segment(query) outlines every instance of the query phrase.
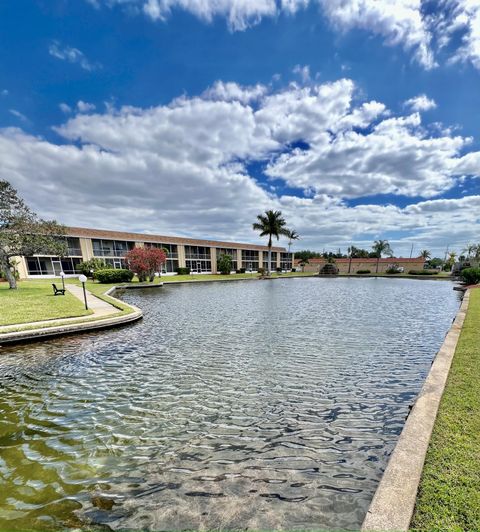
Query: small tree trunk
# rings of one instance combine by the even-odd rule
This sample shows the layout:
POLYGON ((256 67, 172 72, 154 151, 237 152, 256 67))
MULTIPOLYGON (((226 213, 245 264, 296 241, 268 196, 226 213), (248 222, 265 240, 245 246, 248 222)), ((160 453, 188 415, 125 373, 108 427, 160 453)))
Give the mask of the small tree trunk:
POLYGON ((378 273, 379 265, 380 257, 377 258, 376 269, 376 273, 378 273))
POLYGON ((268 253, 268 274, 270 277, 271 273, 271 256, 272 252, 271 251, 271 246, 269 246, 268 253))
POLYGON ((12 289, 17 289, 17 285, 16 280, 14 273, 11 272, 9 260, 1 256, 0 261, 0 268, 5 274, 6 278, 9 283, 9 288, 12 289))
POLYGON ((350 255, 349 266, 348 272, 350 275, 351 271, 352 258, 350 255))

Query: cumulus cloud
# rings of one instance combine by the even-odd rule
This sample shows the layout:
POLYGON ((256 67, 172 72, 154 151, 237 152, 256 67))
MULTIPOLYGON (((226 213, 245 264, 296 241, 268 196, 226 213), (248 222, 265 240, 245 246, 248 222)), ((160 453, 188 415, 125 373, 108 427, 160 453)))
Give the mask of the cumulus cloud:
POLYGON ((405 106, 410 108, 412 111, 416 111, 420 112, 435 109, 437 106, 436 102, 432 99, 428 98, 425 94, 421 94, 406 101, 404 103, 405 106))
POLYGON ((76 48, 71 47, 62 45, 59 41, 53 41, 49 47, 49 54, 57 59, 68 62, 73 64, 77 64, 83 69, 88 71, 92 71, 100 67, 100 63, 94 63, 87 59, 83 52, 76 48))
POLYGON ((72 108, 67 104, 62 102, 62 103, 59 104, 59 107, 62 112, 66 114, 68 114, 72 112, 72 108))
POLYGON ((451 215, 445 219, 443 202, 434 197, 454 185, 465 175, 480 176, 480 152, 468 151, 469 139, 439 131, 433 136, 422 124, 419 113, 393 116, 382 102, 360 100, 354 83, 348 78, 326 83, 291 84, 278 90, 265 86, 244 87, 233 83, 218 82, 199 96, 177 98, 168 104, 145 109, 133 107, 109 108, 104 113, 88 114, 78 112, 54 129, 63 138, 59 144, 27 134, 20 129, 0 129, 0 157, 2 172, 43 216, 52 216, 67 224, 252 241, 251 224, 257 213, 267 208, 282 209, 292 226, 301 233, 303 245, 312 247, 337 246, 399 230, 407 231, 426 244, 440 242, 451 227, 450 218, 463 233, 455 238, 471 239, 479 226, 472 213, 463 212, 460 200, 452 200, 451 215), (349 208, 349 199, 386 193, 431 198, 403 209, 390 205, 359 205, 349 208), (266 177, 252 176, 249 171, 251 162, 263 169, 266 177), (281 193, 286 185, 299 189, 297 196, 281 193), (58 201, 50 202, 52 191, 58 201))
POLYGON ((79 112, 82 113, 88 113, 94 110, 95 110, 96 106, 94 104, 86 102, 79 100, 76 107, 79 112))

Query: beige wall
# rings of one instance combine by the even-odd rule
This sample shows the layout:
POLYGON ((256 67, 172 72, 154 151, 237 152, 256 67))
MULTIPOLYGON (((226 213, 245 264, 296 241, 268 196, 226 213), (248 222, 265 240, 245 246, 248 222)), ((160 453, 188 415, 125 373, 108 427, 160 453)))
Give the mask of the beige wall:
POLYGON ((93 251, 92 240, 89 238, 79 238, 82 255, 84 261, 88 260, 94 257, 93 251))
MULTIPOLYGON (((406 274, 410 270, 419 270, 423 268, 424 262, 417 262, 403 261, 400 259, 392 259, 392 261, 379 263, 378 273, 385 273, 390 266, 394 264, 404 268, 406 274)), ((377 269, 376 261, 371 261, 359 259, 353 259, 351 263, 350 273, 354 274, 360 270, 370 270, 371 273, 376 273, 377 269)), ((305 272, 318 273, 321 267, 326 264, 326 261, 319 262, 315 261, 316 262, 312 262, 306 265, 304 269, 305 272)), ((339 271, 339 273, 349 273, 349 261, 341 262, 336 261, 335 264, 339 271)), ((300 265, 297 263, 294 267, 301 269, 300 265)))
POLYGON ((212 273, 217 273, 217 249, 215 248, 210 248, 211 258, 211 269, 212 273))
POLYGON ((178 245, 177 248, 178 255, 178 259, 179 267, 185 268, 186 267, 185 250, 185 246, 183 245, 178 245))

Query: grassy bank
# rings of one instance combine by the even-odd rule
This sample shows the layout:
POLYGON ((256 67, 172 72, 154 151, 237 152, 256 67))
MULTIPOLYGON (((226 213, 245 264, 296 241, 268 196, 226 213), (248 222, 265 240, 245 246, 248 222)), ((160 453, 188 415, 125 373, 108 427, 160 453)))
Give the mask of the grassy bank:
POLYGON ((63 296, 54 296, 51 283, 54 282, 61 286, 61 282, 48 280, 43 280, 39 281, 23 281, 18 283, 18 290, 9 290, 8 283, 0 283, 0 326, 19 324, 35 321, 49 320, 53 320, 61 318, 84 316, 91 314, 91 311, 86 311, 80 301, 72 295, 68 293, 63 296))
POLYGON ((467 531, 480 530, 480 388, 478 382, 480 375, 480 289, 474 289, 471 295, 468 311, 455 354, 429 448, 420 486, 411 529, 425 531, 467 531))

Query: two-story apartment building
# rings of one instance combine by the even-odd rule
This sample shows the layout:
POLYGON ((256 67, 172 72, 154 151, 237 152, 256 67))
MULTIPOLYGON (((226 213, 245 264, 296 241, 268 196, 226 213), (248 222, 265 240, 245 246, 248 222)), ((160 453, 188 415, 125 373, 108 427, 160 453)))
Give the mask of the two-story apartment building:
MULTIPOLYGON (((29 257, 18 257, 16 266, 21 278, 58 276, 62 271, 67 275, 75 275, 78 264, 95 257, 104 260, 112 269, 125 267, 124 255, 134 247, 157 247, 164 248, 169 252, 163 273, 173 274, 178 267, 189 267, 192 273, 217 273, 217 257, 224 253, 232 256, 232 270, 244 268, 248 271, 256 271, 261 267, 267 267, 268 255, 268 246, 228 242, 136 233, 113 231, 75 227, 67 227, 67 237, 68 254, 64 258, 48 255, 37 255, 29 257)), ((292 270, 293 254, 288 253, 284 247, 272 247, 272 269, 292 270)))

